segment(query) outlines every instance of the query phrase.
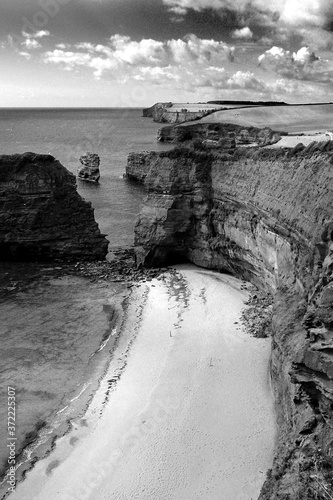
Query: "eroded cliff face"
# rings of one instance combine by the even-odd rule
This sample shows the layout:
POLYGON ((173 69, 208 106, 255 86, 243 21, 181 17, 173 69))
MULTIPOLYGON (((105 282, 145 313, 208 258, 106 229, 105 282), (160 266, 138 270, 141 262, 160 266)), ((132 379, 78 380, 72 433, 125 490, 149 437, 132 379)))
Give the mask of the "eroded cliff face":
POLYGON ((33 153, 27 153, 19 155, 0 156, 0 260, 24 260, 43 261, 52 260, 63 261, 104 259, 107 252, 108 242, 101 233, 95 220, 91 204, 83 200, 77 192, 75 177, 63 166, 50 155, 37 155, 33 153))
POLYGON ((252 127, 246 127, 229 123, 206 123, 201 121, 190 124, 171 125, 165 126, 158 130, 157 139, 160 142, 165 142, 180 143, 197 139, 204 140, 212 140, 217 141, 223 146, 231 141, 235 146, 250 145, 257 145, 261 146, 273 144, 279 141, 282 135, 288 135, 284 132, 273 131, 269 126, 264 128, 252 127))
POLYGON ((150 153, 140 157, 140 179, 144 181, 149 193, 136 226, 135 242, 138 265, 157 266, 187 259, 200 266, 230 272, 274 293, 273 346, 271 368, 275 391, 279 433, 274 464, 261 493, 261 500, 326 498, 323 487, 332 493, 333 445, 333 185, 333 154, 324 150, 332 147, 327 144, 305 148, 298 145, 294 150, 270 149, 236 149, 234 156, 181 149, 159 153, 150 153))

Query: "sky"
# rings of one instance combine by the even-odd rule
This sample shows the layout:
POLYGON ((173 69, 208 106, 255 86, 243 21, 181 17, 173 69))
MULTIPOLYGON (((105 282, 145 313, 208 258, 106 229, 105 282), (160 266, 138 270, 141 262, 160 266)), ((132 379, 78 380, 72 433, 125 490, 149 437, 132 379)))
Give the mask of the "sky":
POLYGON ((139 107, 150 106, 156 102, 205 102, 209 100, 277 100, 292 103, 333 101, 333 0, 0 0, 0 107, 139 107))

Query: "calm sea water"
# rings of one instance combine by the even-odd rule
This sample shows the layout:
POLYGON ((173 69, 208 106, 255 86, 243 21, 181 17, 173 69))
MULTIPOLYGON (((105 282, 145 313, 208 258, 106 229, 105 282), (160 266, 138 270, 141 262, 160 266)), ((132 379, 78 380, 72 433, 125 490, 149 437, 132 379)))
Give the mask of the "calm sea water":
MULTIPOLYGON (((0 263, 0 275, 8 284, 8 291, 0 299, 0 464, 3 470, 8 456, 7 441, 7 385, 16 389, 17 416, 16 431, 18 453, 28 441, 36 438, 34 443, 27 448, 20 462, 39 457, 48 449, 52 440, 66 430, 70 418, 83 411, 106 368, 112 348, 112 338, 115 334, 115 311, 119 310, 124 288, 116 284, 110 288, 73 276, 65 275, 61 267, 17 264, 7 265, 0 263), (24 286, 16 287, 23 280, 24 286)), ((145 193, 142 188, 123 179, 127 155, 131 151, 162 149, 166 147, 156 143, 156 133, 159 125, 143 117, 140 109, 28 109, 20 110, 0 109, 0 154, 22 153, 27 151, 52 154, 73 173, 77 172, 80 156, 87 151, 98 153, 101 159, 101 177, 99 185, 78 181, 78 191, 86 199, 92 202, 97 222, 110 241, 110 248, 132 245, 135 218, 145 193)), ((0 498, 6 488, 5 483, 0 490, 0 498)))
POLYGON ((29 151, 37 153, 50 153, 68 169, 76 175, 80 156, 88 151, 99 154, 101 161, 101 179, 98 185, 78 180, 78 191, 86 199, 92 202, 95 212, 95 216, 102 232, 108 235, 110 246, 127 246, 133 244, 133 233, 134 223, 143 195, 143 188, 124 181, 122 175, 125 171, 127 154, 132 151, 165 149, 171 147, 156 142, 157 129, 161 126, 150 119, 143 118, 141 109, 119 109, 23 109, 19 110, 7 109, 0 109, 0 154, 11 154, 29 151))

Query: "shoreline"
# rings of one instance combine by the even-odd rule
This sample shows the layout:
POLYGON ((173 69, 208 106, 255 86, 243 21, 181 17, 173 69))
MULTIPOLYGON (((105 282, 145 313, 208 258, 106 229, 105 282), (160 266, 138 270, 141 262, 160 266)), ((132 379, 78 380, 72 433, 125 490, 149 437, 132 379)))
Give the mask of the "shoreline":
POLYGON ((184 265, 147 283, 143 282, 132 289, 118 342, 107 371, 83 419, 72 422, 72 430, 57 441, 55 448, 48 457, 40 460, 17 487, 15 494, 17 499, 58 500, 103 498, 103 494, 115 499, 140 498, 178 499, 199 498, 226 500, 244 500, 258 494, 273 459, 275 432, 275 418, 268 371, 270 348, 270 339, 256 339, 246 334, 240 324, 240 314, 248 295, 240 281, 230 276, 184 265))
MULTIPOLYGON (((6 303, 29 302, 29 297, 53 287, 50 282, 57 283, 56 288, 62 283, 66 287, 80 287, 92 294, 91 298, 86 297, 81 305, 70 304, 69 307, 77 320, 81 320, 79 309, 100 308, 100 313, 94 312, 92 321, 98 329, 105 330, 103 336, 93 327, 91 331, 92 336, 100 336, 99 342, 91 352, 85 368, 86 377, 82 378, 78 385, 71 388, 71 392, 63 394, 62 399, 54 408, 50 407, 47 412, 32 420, 24 420, 18 428, 24 431, 17 435, 16 448, 16 478, 19 483, 34 466, 34 464, 50 453, 55 446, 55 442, 71 430, 72 422, 85 412, 93 398, 100 383, 104 376, 119 338, 121 326, 124 320, 131 288, 138 286, 138 282, 151 279, 159 275, 164 269, 140 270, 135 269, 133 248, 114 247, 109 261, 68 263, 4 262, 1 271, 0 297, 4 308, 6 303), (101 324, 105 318, 105 325, 101 324)), ((1 472, 0 497, 7 498, 6 479, 5 469, 7 458, 4 454, 4 466, 1 472)), ((45 309, 48 315, 55 316, 55 304, 50 302, 45 309)), ((28 324, 37 329, 40 327, 37 316, 35 325, 29 318, 28 324)), ((61 326, 63 330, 67 326, 66 321, 61 326)))
MULTIPOLYGON (((2 280, 0 290, 2 313, 5 319, 3 329, 12 320, 17 331, 22 323, 23 327, 21 351, 30 347, 24 339, 34 330, 38 333, 48 331, 51 338, 57 328, 62 331, 64 341, 67 332, 70 339, 67 351, 72 348, 74 353, 79 356, 81 376, 68 383, 61 394, 61 388, 54 398, 43 399, 44 394, 54 395, 54 387, 49 385, 51 378, 50 375, 44 390, 41 387, 40 380, 36 378, 32 396, 35 396, 31 411, 26 404, 27 396, 23 402, 22 395, 25 390, 23 379, 18 379, 15 383, 18 399, 19 414, 15 445, 16 478, 19 483, 39 460, 43 460, 54 448, 58 439, 70 432, 73 421, 86 412, 107 370, 113 351, 116 347, 120 329, 126 310, 126 301, 130 292, 128 282, 117 279, 100 279, 101 269, 96 263, 84 264, 82 272, 75 264, 29 263, 6 262, 1 270, 2 280), (25 324, 14 318, 12 312, 18 308, 18 318, 27 311, 28 306, 30 313, 25 324), (78 330, 79 339, 70 335, 73 328, 78 330), (71 340, 81 346, 80 350, 71 347, 71 340), (64 291, 64 295, 58 294, 57 289, 64 291), (43 301, 36 298, 46 295, 43 301), (56 326, 52 331, 53 317, 56 326), (36 300, 41 308, 36 308, 36 300), (66 296, 66 289, 71 290, 66 296), (87 334, 91 340, 87 342, 87 334)), ((1 472, 0 498, 8 498, 5 471, 8 456, 4 455, 3 468, 1 472)), ((51 373, 60 379, 55 370, 55 363, 50 360, 48 367, 51 373)), ((45 355, 40 346, 35 344, 40 359, 45 362, 45 355)), ((3 345, 4 352, 8 351, 8 345, 3 345)), ((78 371, 72 370, 73 376, 77 375, 78 371)))

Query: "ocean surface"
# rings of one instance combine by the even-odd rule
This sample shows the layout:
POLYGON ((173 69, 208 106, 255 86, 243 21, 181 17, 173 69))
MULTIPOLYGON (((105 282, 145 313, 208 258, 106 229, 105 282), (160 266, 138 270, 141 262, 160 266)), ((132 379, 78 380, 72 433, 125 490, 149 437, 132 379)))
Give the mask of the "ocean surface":
MULTIPOLYGON (((113 340, 117 335, 117 319, 124 296, 124 285, 93 282, 65 272, 63 267, 58 265, 13 264, 0 263, 0 279, 7 284, 0 298, 0 464, 3 473, 8 459, 7 398, 7 386, 15 388, 16 416, 16 461, 20 465, 18 478, 31 461, 38 459, 49 450, 56 437, 64 433, 69 426, 71 418, 82 414, 106 369, 112 353, 113 340)), ((169 148, 156 142, 156 133, 160 125, 142 117, 141 109, 123 109, 0 109, 0 154, 22 153, 28 151, 51 154, 76 175, 80 156, 88 151, 98 153, 101 159, 101 179, 98 185, 77 180, 79 193, 94 206, 97 223, 110 241, 109 248, 132 246, 135 219, 145 194, 143 188, 123 179, 128 152, 169 148)), ((6 490, 5 480, 0 488, 0 499, 6 490)))
POLYGON ((156 134, 161 125, 148 118, 142 118, 142 109, 117 108, 119 109, 35 109, 0 109, 0 154, 12 154, 30 151, 36 153, 51 154, 76 175, 80 156, 88 151, 99 154, 101 161, 100 169, 101 177, 99 185, 78 180, 78 192, 87 200, 91 201, 95 211, 95 216, 102 232, 108 235, 111 246, 127 246, 133 244, 133 231, 135 219, 143 196, 143 188, 124 181, 122 176, 125 171, 128 152, 134 151, 167 149, 171 147, 156 142, 156 134))

